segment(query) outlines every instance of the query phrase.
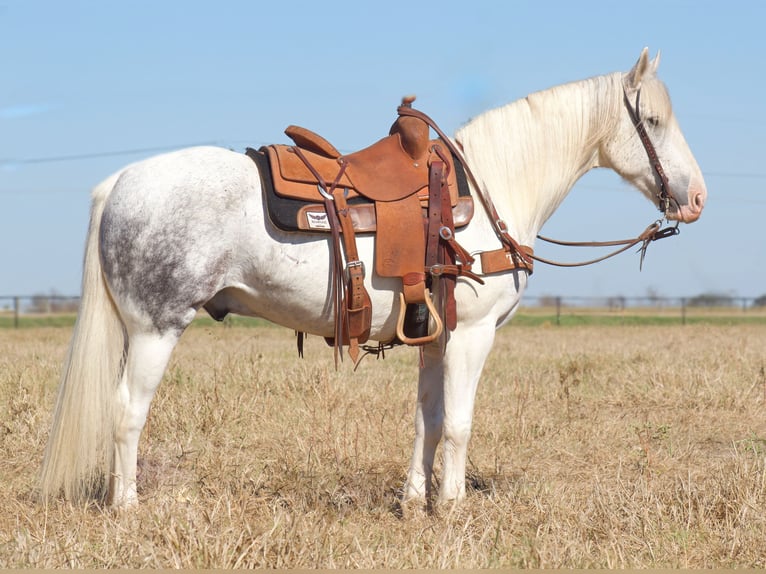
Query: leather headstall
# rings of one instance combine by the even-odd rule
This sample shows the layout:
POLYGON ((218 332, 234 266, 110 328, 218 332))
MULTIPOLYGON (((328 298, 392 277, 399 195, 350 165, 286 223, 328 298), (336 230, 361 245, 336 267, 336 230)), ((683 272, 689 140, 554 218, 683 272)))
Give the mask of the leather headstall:
POLYGON ((640 101, 641 89, 639 88, 636 93, 636 102, 635 106, 632 105, 628 96, 627 90, 623 84, 623 92, 625 104, 632 122, 634 125, 649 159, 652 167, 659 180, 659 190, 655 195, 658 202, 658 209, 665 215, 672 200, 679 209, 678 201, 670 194, 668 180, 660 161, 655 148, 647 132, 642 118, 640 114, 640 101))

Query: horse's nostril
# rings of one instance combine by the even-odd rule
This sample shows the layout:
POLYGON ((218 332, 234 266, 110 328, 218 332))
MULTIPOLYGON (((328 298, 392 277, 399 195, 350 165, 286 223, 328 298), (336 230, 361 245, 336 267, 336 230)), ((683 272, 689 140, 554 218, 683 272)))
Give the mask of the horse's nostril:
POLYGON ((693 196, 692 200, 692 204, 693 208, 697 211, 701 211, 704 205, 704 196, 702 193, 698 193, 693 196))

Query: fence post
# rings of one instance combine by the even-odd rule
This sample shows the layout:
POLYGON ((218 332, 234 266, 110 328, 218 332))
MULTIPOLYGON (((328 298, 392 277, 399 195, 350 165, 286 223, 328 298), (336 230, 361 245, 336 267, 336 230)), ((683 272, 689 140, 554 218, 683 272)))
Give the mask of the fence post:
POLYGON ((14 328, 18 328, 19 326, 20 303, 20 299, 17 295, 14 298, 14 328))
POLYGON ((560 326, 561 304, 561 297, 557 296, 555 300, 556 300, 556 322, 557 326, 560 326))
POLYGON ((686 298, 682 297, 681 300, 681 313, 682 325, 686 325, 686 298))

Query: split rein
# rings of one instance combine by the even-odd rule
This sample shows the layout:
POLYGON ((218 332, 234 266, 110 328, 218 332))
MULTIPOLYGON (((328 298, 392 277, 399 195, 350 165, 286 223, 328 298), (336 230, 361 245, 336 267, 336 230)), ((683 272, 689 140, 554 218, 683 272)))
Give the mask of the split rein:
POLYGON ((538 234, 537 238, 548 243, 562 246, 583 247, 601 247, 620 246, 617 250, 593 259, 579 262, 560 262, 543 258, 530 253, 530 257, 536 261, 546 264, 559 267, 580 267, 597 263, 618 255, 636 245, 641 244, 639 250, 641 254, 639 268, 641 269, 646 252, 650 243, 668 237, 674 236, 681 233, 677 222, 676 226, 661 228, 662 220, 657 220, 646 228, 638 237, 629 239, 597 242, 575 242, 556 240, 538 234))

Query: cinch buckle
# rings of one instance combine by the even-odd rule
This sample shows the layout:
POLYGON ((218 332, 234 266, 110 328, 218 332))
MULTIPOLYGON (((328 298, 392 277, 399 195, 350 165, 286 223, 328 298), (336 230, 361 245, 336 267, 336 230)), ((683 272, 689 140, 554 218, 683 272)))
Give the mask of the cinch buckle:
POLYGON ((348 261, 345 268, 345 275, 346 281, 350 280, 351 269, 357 267, 361 268, 361 276, 363 280, 366 275, 366 270, 364 262, 360 260, 348 261))

